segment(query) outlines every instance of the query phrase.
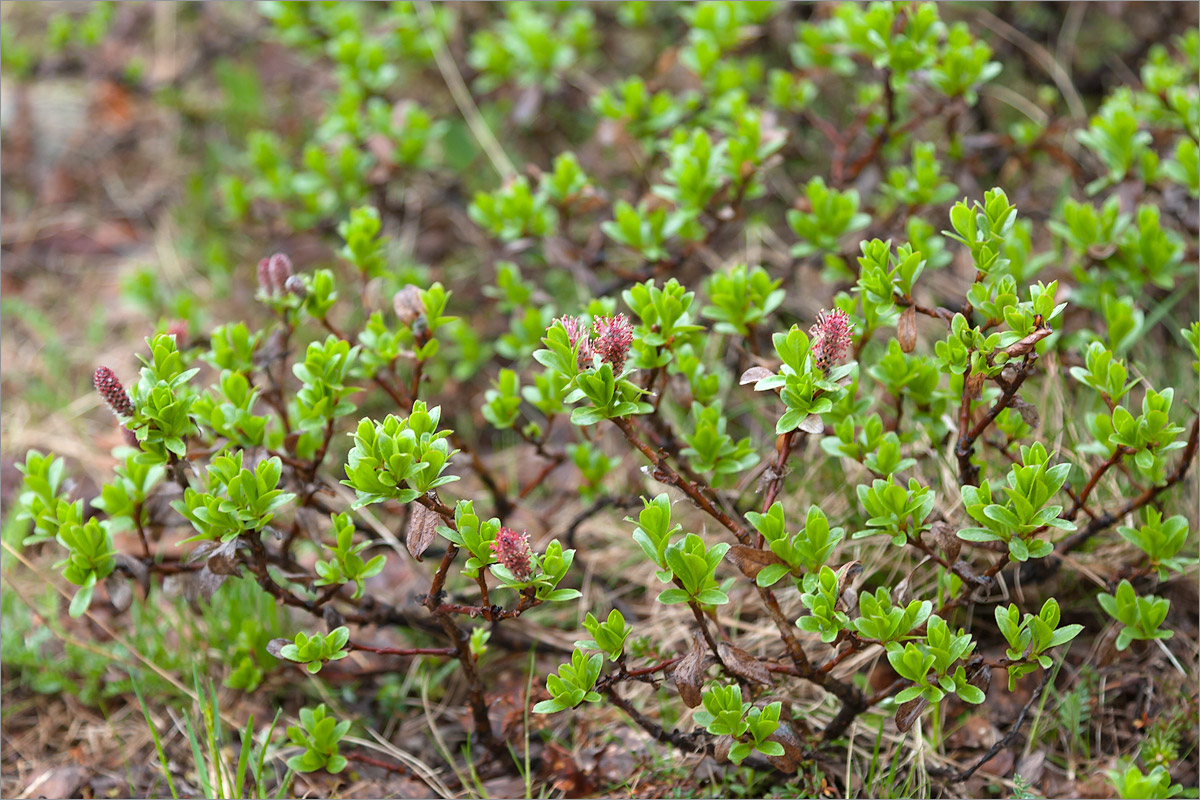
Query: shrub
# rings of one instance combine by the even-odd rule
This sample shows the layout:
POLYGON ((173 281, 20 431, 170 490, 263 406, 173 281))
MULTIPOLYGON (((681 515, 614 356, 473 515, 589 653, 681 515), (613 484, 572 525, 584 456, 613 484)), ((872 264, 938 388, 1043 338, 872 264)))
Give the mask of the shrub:
MULTIPOLYGON (((1057 115, 1052 91, 1039 129, 1005 134, 982 96, 1007 68, 973 29, 932 3, 840 4, 830 9, 713 2, 680 8, 509 4, 492 20, 414 5, 264 4, 271 33, 299 58, 335 68, 336 96, 296 142, 268 129, 249 134, 222 187, 229 219, 251 231, 336 232, 335 256, 301 265, 278 253, 236 272, 262 309, 193 337, 159 331, 146 339, 139 372, 101 367, 95 381, 128 441, 113 479, 93 498, 68 491, 63 459, 30 451, 20 501, 26 547, 57 545, 78 616, 132 570, 167 573, 163 537, 186 547, 187 560, 170 564, 210 595, 241 572, 294 613, 295 635, 270 642, 281 669, 351 669, 350 652, 453 661, 465 680, 475 745, 504 759, 507 733, 493 724, 488 650, 525 648, 527 640, 497 634, 542 625, 586 632, 557 666, 538 659, 538 689, 527 699, 531 726, 557 731, 603 704, 671 747, 787 774, 807 770, 866 714, 886 714, 900 731, 990 700, 992 673, 1041 676, 1026 712, 1058 669, 1112 629, 1121 660, 1170 643, 1171 603, 1157 586, 1194 567, 1181 497, 1198 449, 1194 399, 1197 326, 1174 308, 1176 286, 1195 294, 1196 232, 1172 198, 1196 197, 1196 31, 1150 53, 1138 88, 1117 87, 1081 126, 1057 115), (398 269, 400 195, 447 176, 465 193, 457 224, 471 226, 468 268, 398 269), (601 61, 601 41, 655 20, 679 35, 683 83, 623 73, 580 82, 601 61), (401 78, 444 68, 445 36, 464 46, 476 100, 464 128, 447 108, 406 99, 401 78), (1104 541, 1106 592, 1047 580, 1104 541), (640 617, 580 591, 584 560, 623 596, 643 596, 640 617), (638 684, 662 682, 660 720, 639 709, 638 684), (412 557, 425 583, 398 587, 389 560, 412 557), (495 176, 450 153, 472 136, 495 176), (370 626, 393 628, 406 647, 369 645, 370 626), (113 534, 134 529, 141 552, 116 553, 113 534), (495 142, 488 126, 516 128, 516 141, 495 142), (580 524, 600 515, 602 534, 576 536, 580 524), (623 523, 606 510, 642 507, 623 523), (563 135, 538 141, 550 118, 563 135)), ((339 745, 349 726, 321 704, 288 729, 294 770, 343 770, 339 745)), ((1113 773, 1121 792, 1171 792, 1169 774, 1113 773)), ((965 780, 991 753, 939 775, 965 780)))

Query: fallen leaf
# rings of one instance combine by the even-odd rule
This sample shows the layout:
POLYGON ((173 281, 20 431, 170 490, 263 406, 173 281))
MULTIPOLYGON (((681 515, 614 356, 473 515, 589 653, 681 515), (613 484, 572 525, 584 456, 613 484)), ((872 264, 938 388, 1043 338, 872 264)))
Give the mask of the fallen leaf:
POLYGON ((1046 751, 1042 750, 1037 750, 1021 758, 1016 765, 1015 773, 1021 775, 1030 785, 1037 785, 1044 774, 1046 751))
POLYGON ((76 796, 87 775, 87 771, 83 767, 73 766, 52 768, 47 770, 30 782, 19 798, 43 797, 48 798, 71 797, 76 796))

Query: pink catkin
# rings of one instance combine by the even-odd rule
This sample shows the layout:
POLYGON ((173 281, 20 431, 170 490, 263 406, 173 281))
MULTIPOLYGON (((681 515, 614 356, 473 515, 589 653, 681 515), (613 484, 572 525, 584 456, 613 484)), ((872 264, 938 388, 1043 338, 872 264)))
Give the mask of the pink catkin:
POLYGON ((94 373, 94 386, 113 412, 119 417, 133 417, 135 408, 121 383, 113 371, 109 367, 101 366, 94 373))
POLYGON ((564 315, 554 321, 563 326, 567 333, 569 342, 574 348, 578 343, 577 366, 580 370, 586 369, 592 366, 594 352, 593 345, 588 329, 582 323, 581 319, 568 315, 564 315))
POLYGON ((850 346, 851 340, 851 321, 847 314, 839 308, 827 313, 823 312, 819 313, 816 322, 810 330, 811 342, 811 351, 818 369, 826 373, 844 357, 850 346))
POLYGON ((597 318, 594 323, 594 328, 597 334, 595 348, 604 361, 612 365, 615 372, 620 373, 623 369, 633 338, 632 327, 623 313, 615 316, 597 318))
POLYGON ((531 577, 532 573, 531 561, 532 555, 528 534, 525 532, 519 533, 509 528, 501 528, 491 546, 499 563, 509 571, 517 581, 526 581, 531 577))
POLYGON ((280 253, 276 253, 271 256, 269 260, 269 269, 271 286, 274 291, 281 294, 285 292, 287 280, 292 276, 292 265, 290 259, 286 254, 280 253))
POLYGON ((287 290, 287 281, 292 275, 292 265, 289 257, 282 253, 275 253, 269 257, 261 259, 257 266, 257 278, 260 289, 267 295, 281 294, 287 290))

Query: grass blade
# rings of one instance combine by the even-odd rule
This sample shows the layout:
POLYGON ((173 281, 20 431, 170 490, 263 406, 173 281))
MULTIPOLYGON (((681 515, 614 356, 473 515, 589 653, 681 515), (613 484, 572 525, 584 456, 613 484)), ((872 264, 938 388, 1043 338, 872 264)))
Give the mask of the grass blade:
POLYGON ((179 800, 179 796, 173 781, 166 756, 159 736, 155 726, 152 721, 138 683, 131 673, 130 674, 134 689, 153 740, 159 761, 171 795, 174 800, 179 800))

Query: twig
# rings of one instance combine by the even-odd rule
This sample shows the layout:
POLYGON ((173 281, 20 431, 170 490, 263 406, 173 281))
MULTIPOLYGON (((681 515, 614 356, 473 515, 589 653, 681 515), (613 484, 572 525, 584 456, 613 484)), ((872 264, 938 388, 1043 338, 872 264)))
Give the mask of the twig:
POLYGON ((1011 743, 1019 731, 1030 709, 1037 701, 1050 681, 1053 674, 1052 670, 1045 670, 1042 680, 1018 715, 1015 721, 1005 736, 995 743, 968 768, 956 772, 945 768, 933 767, 928 769, 929 775, 945 779, 948 783, 957 783, 969 779, 978 769, 1011 743))
POLYGON ((394 764, 377 759, 354 752, 344 752, 340 754, 348 760, 383 769, 398 774, 409 774, 408 768, 402 765, 394 764))

